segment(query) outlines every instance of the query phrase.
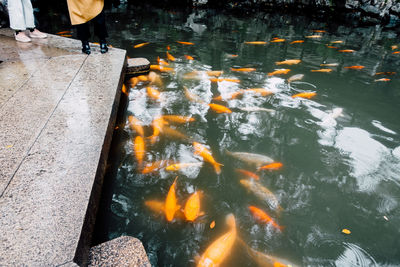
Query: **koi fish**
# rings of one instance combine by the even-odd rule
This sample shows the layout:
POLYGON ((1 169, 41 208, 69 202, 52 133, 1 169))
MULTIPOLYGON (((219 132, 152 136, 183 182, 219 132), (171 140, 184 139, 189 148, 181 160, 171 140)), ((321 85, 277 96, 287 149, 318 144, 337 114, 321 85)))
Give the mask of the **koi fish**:
POLYGON ((334 49, 338 49, 338 47, 329 45, 327 45, 327 48, 334 49))
POLYGON ((231 68, 231 71, 240 72, 252 72, 257 70, 254 68, 231 68))
POLYGON ((191 222, 195 221, 198 217, 204 215, 204 212, 201 212, 200 209, 200 196, 199 191, 197 191, 191 195, 188 199, 185 205, 184 209, 184 213, 187 221, 191 221, 191 222))
POLYGON ((243 43, 246 43, 244 44, 259 45, 263 45, 268 43, 265 41, 248 41, 243 43))
POLYGON ((398 45, 393 45, 392 44, 391 49, 394 50, 398 49, 398 45))
POLYGON ((67 37, 68 38, 73 36, 70 34, 60 34, 62 35, 58 35, 62 37, 67 37))
MULTIPOLYGON (((225 98, 228 99, 234 99, 243 94, 244 92, 244 90, 240 90, 236 92, 234 92, 225 98)), ((221 96, 214 97, 213 100, 222 101, 222 96, 220 95, 221 96)))
POLYGON ((161 72, 173 72, 174 70, 174 69, 170 67, 166 67, 159 65, 150 65, 150 70, 157 70, 161 72))
POLYGON ((193 57, 188 55, 184 55, 184 57, 188 60, 194 60, 194 58, 193 57))
POLYGON ((167 221, 171 222, 174 218, 175 212, 179 210, 180 209, 180 205, 177 204, 176 193, 176 182, 178 177, 176 177, 173 183, 170 187, 169 191, 166 198, 165 205, 165 214, 167 221))
POLYGON ((195 118, 186 116, 174 115, 163 115, 162 117, 165 121, 179 123, 186 123, 195 121, 195 118))
POLYGON ((175 129, 172 128, 167 126, 163 126, 161 133, 165 136, 169 138, 181 140, 186 142, 190 142, 190 138, 184 134, 175 129))
POLYGON ((273 159, 269 157, 264 155, 251 153, 243 152, 231 152, 227 150, 225 150, 225 154, 226 154, 249 165, 254 166, 257 168, 263 165, 273 163, 274 161, 273 159))
POLYGON ((163 83, 160 77, 160 75, 155 73, 156 72, 150 71, 148 75, 148 80, 152 86, 153 84, 158 86, 161 87, 163 86, 163 83))
POLYGON ((298 94, 292 95, 292 98, 298 98, 296 97, 307 98, 309 99, 315 96, 316 94, 316 92, 303 92, 298 94))
POLYGON ((324 69, 311 70, 311 72, 317 72, 328 73, 334 71, 331 69, 326 68, 324 69))
POLYGON ((211 153, 205 146, 197 142, 193 142, 193 144, 195 152, 193 152, 197 155, 200 155, 204 160, 212 164, 214 167, 216 173, 219 174, 221 173, 221 168, 219 167, 224 165, 217 162, 216 162, 211 153))
POLYGON ((265 254, 255 250, 250 247, 246 244, 239 238, 237 238, 243 247, 246 248, 248 254, 255 263, 260 267, 296 267, 298 266, 294 264, 285 259, 278 258, 278 257, 265 254))
POLYGON ((323 63, 325 64, 320 64, 320 66, 327 67, 335 67, 339 65, 339 63, 323 63))
POLYGON ((308 35, 310 36, 305 36, 305 38, 315 39, 318 38, 322 38, 322 35, 308 35))
POLYGON ((289 44, 295 44, 304 43, 304 40, 296 40, 294 41, 293 41, 289 44))
POLYGON ((175 41, 178 43, 185 45, 195 45, 195 44, 191 42, 179 41, 175 41))
POLYGON ((288 83, 290 83, 296 81, 302 80, 304 78, 304 74, 296 74, 292 76, 287 79, 288 83))
POLYGON ((168 44, 166 48, 168 51, 171 50, 170 46, 168 44))
POLYGON ((261 179, 260 178, 257 174, 253 173, 253 172, 242 169, 235 169, 237 173, 244 175, 246 177, 251 178, 257 180, 261 179))
POLYGON ((278 69, 272 72, 268 73, 268 76, 270 76, 282 74, 286 74, 290 72, 292 70, 288 69, 278 69))
POLYGON ((297 59, 293 59, 291 60, 287 60, 283 61, 275 62, 276 65, 295 65, 300 63, 302 61, 297 59))
POLYGON ((350 69, 357 69, 357 70, 365 68, 365 66, 357 65, 353 66, 347 66, 343 68, 350 69))
POLYGON ((209 267, 214 266, 216 267, 221 265, 222 263, 230 253, 235 242, 237 236, 236 223, 235 218, 233 214, 229 214, 226 218, 226 222, 229 227, 229 231, 218 238, 214 242, 210 244, 201 257, 198 262, 197 267, 209 267))
POLYGON ((129 92, 125 84, 123 84, 121 90, 121 92, 127 96, 129 96, 129 92))
POLYGON ((239 56, 235 54, 234 54, 228 54, 227 57, 230 58, 235 58, 239 56))
POLYGON ((212 229, 215 227, 215 221, 213 220, 210 224, 209 226, 211 230, 212 229))
POLYGON ((173 56, 168 52, 166 52, 167 58, 168 60, 172 61, 176 61, 176 58, 173 56))
POLYGON ((131 114, 129 117, 128 115, 128 120, 130 128, 136 132, 141 136, 143 137, 144 135, 144 131, 142 126, 142 122, 133 116, 131 114))
POLYGON ((133 46, 133 48, 139 48, 147 45, 151 43, 148 42, 143 42, 145 43, 141 43, 133 46))
POLYGON ((326 31, 324 30, 312 30, 313 32, 320 33, 326 33, 326 31))
POLYGON ((279 211, 283 209, 279 206, 279 202, 276 196, 269 190, 260 183, 254 180, 242 179, 241 178, 240 183, 240 184, 248 190, 252 192, 256 197, 268 205, 271 209, 279 211))
POLYGON ((332 41, 329 43, 334 44, 341 44, 345 42, 341 40, 336 40, 338 41, 332 41))
POLYGON ((218 77, 223 74, 223 71, 208 71, 206 72, 208 76, 213 76, 218 77))
POLYGON ((157 213, 164 213, 164 210, 165 206, 164 202, 155 200, 148 200, 150 201, 145 201, 145 205, 153 211, 157 213))
POLYGON ((285 228, 279 225, 264 211, 259 208, 250 205, 248 207, 254 218, 262 223, 266 224, 271 223, 272 226, 277 229, 281 231, 285 228))
POLYGON ((163 65, 167 66, 170 64, 168 62, 163 59, 162 59, 159 57, 157 57, 157 61, 159 65, 163 65))
POLYGON ((197 162, 195 163, 178 163, 172 164, 166 167, 165 169, 168 171, 177 171, 183 168, 192 167, 198 167, 202 165, 202 163, 201 162, 197 162))
POLYGON ((160 92, 158 90, 148 86, 147 88, 146 86, 147 93, 149 97, 155 99, 155 100, 159 100, 160 98, 160 92))
POLYGON ((213 82, 221 82, 225 81, 229 82, 240 83, 240 80, 239 79, 225 78, 210 78, 210 81, 213 82))
POLYGON ((270 109, 259 107, 239 107, 237 108, 243 111, 250 112, 257 112, 261 111, 273 113, 276 111, 272 109, 270 109))
POLYGON ((211 103, 207 105, 213 110, 218 113, 232 113, 232 111, 228 108, 222 105, 211 103))
POLYGON ((184 86, 184 91, 186 98, 192 102, 196 102, 198 103, 205 104, 205 103, 200 97, 195 94, 190 92, 186 86, 184 86))
POLYGON ((395 72, 379 72, 375 73, 375 75, 393 75, 397 73, 395 72))
POLYGON ((137 159, 140 169, 143 163, 143 159, 146 151, 145 150, 145 146, 143 137, 139 136, 137 136, 134 141, 134 147, 135 155, 137 159))
POLYGON ((136 86, 139 81, 140 80, 136 77, 131 77, 133 78, 129 79, 130 86, 133 88, 136 86))
POLYGON ((67 31, 62 31, 55 33, 58 35, 64 34, 68 34, 72 32, 69 30, 65 30, 67 31))
POLYGON ((155 162, 147 164, 146 165, 143 169, 141 173, 144 174, 148 174, 159 170, 166 166, 166 165, 171 163, 171 161, 167 160, 160 160, 155 162))
POLYGON ((144 75, 141 75, 137 76, 138 80, 143 82, 147 82, 148 80, 148 76, 144 75))
POLYGON ((160 134, 162 132, 163 128, 166 123, 161 116, 156 118, 155 118, 152 123, 153 131, 153 135, 147 138, 150 138, 152 144, 154 144, 157 138, 160 134))
POLYGON ((258 170, 276 170, 280 169, 283 165, 282 163, 278 162, 275 162, 259 167, 258 170))
POLYGON ((386 78, 382 78, 380 79, 376 79, 373 81, 378 82, 387 82, 391 80, 391 79, 386 78))
POLYGON ((270 41, 272 43, 276 43, 283 42, 287 41, 285 39, 277 38, 278 39, 274 39, 270 41))
POLYGON ((339 52, 347 53, 351 53, 355 52, 355 50, 349 49, 345 49, 343 50, 339 50, 339 52))
POLYGON ((249 88, 251 89, 247 89, 243 90, 243 93, 250 92, 254 93, 259 94, 262 96, 266 96, 274 93, 275 92, 262 88, 249 88))

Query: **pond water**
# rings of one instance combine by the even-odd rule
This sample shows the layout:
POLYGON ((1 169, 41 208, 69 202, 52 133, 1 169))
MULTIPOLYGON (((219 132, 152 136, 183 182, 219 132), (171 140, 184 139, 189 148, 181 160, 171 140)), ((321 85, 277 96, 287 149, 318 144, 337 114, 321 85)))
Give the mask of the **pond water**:
POLYGON ((389 73, 399 71, 400 53, 396 54, 399 39, 396 31, 383 29, 379 26, 355 28, 310 19, 300 16, 258 13, 246 17, 234 16, 216 11, 192 10, 184 11, 122 5, 111 10, 108 16, 111 45, 126 49, 131 57, 145 57, 157 65, 157 57, 167 60, 166 50, 177 59, 168 63, 173 72, 155 71, 158 80, 151 84, 142 81, 133 87, 128 86, 127 106, 115 133, 113 153, 115 172, 107 177, 105 197, 98 221, 96 241, 101 242, 126 234, 141 239, 153 266, 193 266, 197 255, 202 255, 210 244, 230 229, 225 220, 229 213, 235 216, 237 235, 243 242, 237 241, 223 262, 222 266, 271 266, 257 262, 256 251, 281 258, 299 266, 400 266, 400 85, 399 74, 389 73), (144 165, 161 160, 202 163, 173 172, 162 168, 152 173, 142 175, 135 153, 134 141, 138 133, 129 126, 128 117, 133 116, 142 122, 146 137, 153 135, 152 120, 167 114, 193 117, 196 121, 180 124, 169 122, 169 131, 162 131, 153 144, 145 137, 144 165), (202 191, 201 210, 205 213, 193 222, 188 222, 178 216, 171 222, 167 221, 164 214, 155 212, 144 204, 150 200, 164 201, 176 176, 176 200, 183 208, 189 196, 196 191, 202 191), (260 170, 230 155, 227 151, 254 153, 267 156, 284 165, 276 170, 260 170), (211 151, 213 158, 223 165, 219 175, 210 163, 194 152, 193 141, 199 142, 211 151), (248 206, 255 206, 266 212, 282 229, 261 222, 253 217, 248 206), (222 78, 239 79, 239 83, 227 81, 212 82, 206 71, 223 70, 222 78), (252 181, 253 191, 246 188, 241 180, 252 180, 236 169, 251 171, 259 176, 259 181, 252 181), (233 113, 216 113, 208 103, 222 104, 233 113), (161 92, 158 101, 148 96, 146 86, 151 86, 161 92), (291 96, 302 92, 317 92, 311 99, 291 96), (272 94, 263 95, 242 89, 263 88, 272 94), (289 65, 275 63, 290 59, 302 60, 299 64, 289 65), (288 83, 288 78, 296 74, 304 74, 303 79, 288 83), (291 69, 287 74, 268 75, 276 69, 291 69), (185 88, 201 100, 191 101, 185 95, 185 88), (262 188, 268 188, 277 199, 266 197, 262 188), (231 68, 255 68, 250 72, 237 72, 231 68), (283 208, 279 212, 270 204, 275 201, 283 208), (174 129, 188 137, 174 138, 174 129), (249 41, 266 41, 268 44, 248 44, 249 41), (139 48, 132 46, 145 42, 150 43, 139 48), (180 44, 176 41, 191 42, 195 45, 180 44), (312 72, 323 68, 332 72, 312 72), (241 91, 239 96, 231 97, 233 93, 241 91), (215 220, 215 229, 208 226, 215 220), (305 42, 290 44, 297 39, 305 42), (212 99, 221 95, 222 101, 212 99), (341 233, 347 228, 351 234, 341 233), (338 50, 355 50, 346 53, 338 50), (185 59, 189 54, 194 60, 185 59), (331 63, 335 66, 319 66, 331 63))

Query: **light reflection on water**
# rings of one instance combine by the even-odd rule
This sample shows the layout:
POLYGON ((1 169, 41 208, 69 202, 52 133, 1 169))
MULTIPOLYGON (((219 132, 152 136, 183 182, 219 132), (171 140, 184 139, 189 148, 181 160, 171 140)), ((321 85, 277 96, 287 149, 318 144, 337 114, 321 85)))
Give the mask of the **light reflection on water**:
MULTIPOLYGON (((171 53, 180 60, 171 64, 175 72, 160 74, 163 86, 156 86, 161 93, 161 100, 150 100, 146 93, 146 83, 140 83, 130 91, 126 115, 133 115, 144 123, 146 136, 152 135, 151 121, 162 114, 176 114, 195 117, 196 122, 170 126, 205 145, 212 151, 215 160, 224 164, 221 175, 216 175, 212 166, 206 162, 198 167, 185 169, 178 172, 169 172, 164 169, 151 174, 140 174, 134 155, 133 139, 136 134, 127 123, 122 130, 124 134, 120 161, 109 212, 103 220, 108 222, 105 231, 109 239, 125 234, 136 236, 142 240, 153 266, 186 266, 195 264, 194 258, 227 229, 224 220, 227 213, 233 213, 237 220, 239 236, 255 250, 288 259, 299 265, 352 266, 400 265, 399 242, 400 161, 399 138, 400 125, 398 117, 400 99, 398 79, 393 75, 390 83, 375 83, 373 74, 378 71, 396 71, 399 62, 393 60, 388 45, 394 41, 389 32, 370 39, 370 34, 377 29, 354 29, 338 26, 318 40, 307 39, 303 45, 290 45, 286 42, 256 47, 245 45, 243 41, 258 40, 270 40, 274 37, 281 37, 293 41, 312 34, 311 29, 328 28, 326 24, 299 18, 300 24, 278 16, 272 21, 256 15, 252 18, 234 18, 219 14, 204 12, 185 14, 154 10, 153 16, 159 16, 159 21, 153 21, 150 15, 141 15, 142 32, 126 36, 130 43, 151 42, 140 51, 127 47, 128 51, 135 55, 142 53, 154 63, 157 56, 165 57, 165 46, 171 45, 171 53), (279 216, 238 184, 242 177, 235 172, 235 168, 249 168, 244 164, 226 155, 224 149, 263 154, 283 163, 282 170, 260 172, 260 183, 275 194, 284 209, 279 216), (179 219, 168 224, 163 216, 154 214, 144 206, 144 201, 152 199, 164 200, 173 180, 178 174, 177 197, 181 205, 194 190, 203 190, 202 209, 206 214, 195 223, 186 223, 179 219), (263 208, 285 228, 281 233, 271 226, 256 223, 248 210, 248 205, 257 205, 263 208), (184 94, 184 87, 201 98, 202 102, 223 104, 232 109, 233 114, 216 114, 206 104, 189 101, 184 94), (287 67, 293 70, 289 74, 280 76, 266 76, 277 67, 275 61, 302 58, 302 64, 287 67), (232 93, 249 88, 265 88, 275 93, 268 96, 246 93, 236 99, 227 99, 232 93), (211 83, 205 71, 223 70, 222 78, 240 78, 240 83, 226 82, 211 83), (340 47, 358 50, 355 54, 342 54, 325 46, 331 40, 343 40, 347 43, 340 47), (322 62, 339 63, 332 73, 312 73, 322 62), (292 94, 316 90, 317 96, 313 99, 291 98, 292 94), (230 72, 230 67, 255 67, 257 71, 249 73, 230 72), (299 73, 305 74, 304 80, 288 84, 286 78, 299 73), (193 41, 197 45, 188 47, 176 44, 176 40, 193 41), (351 65, 366 65, 365 70, 351 70, 342 68, 351 65), (183 58, 184 54, 192 55, 196 60, 189 62, 183 58), (347 236, 340 232, 346 227, 353 232, 347 236), (213 220, 217 221, 215 229, 211 230, 208 224, 213 220), (211 100, 218 95, 222 95, 223 101, 211 100), (187 77, 192 71, 197 71, 196 75, 187 77), (233 59, 230 54, 239 54, 233 59)), ((188 142, 162 135, 156 144, 147 146, 146 162, 168 159, 178 162, 203 162, 202 158, 193 154, 193 146, 188 142)), ((247 252, 237 246, 226 262, 226 266, 255 266, 247 252)), ((113 25, 117 29, 123 25, 113 25)))

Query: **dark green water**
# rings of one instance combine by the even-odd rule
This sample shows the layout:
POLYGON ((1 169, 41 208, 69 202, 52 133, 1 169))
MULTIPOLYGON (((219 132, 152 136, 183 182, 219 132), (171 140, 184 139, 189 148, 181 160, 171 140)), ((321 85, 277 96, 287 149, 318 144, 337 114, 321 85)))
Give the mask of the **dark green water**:
MULTIPOLYGON (((390 76, 374 76, 375 72, 399 71, 400 55, 392 54, 391 45, 398 45, 398 32, 377 27, 353 28, 297 17, 256 13, 250 18, 240 18, 209 11, 184 12, 122 6, 108 14, 111 44, 128 50, 130 57, 146 57, 155 65, 157 56, 166 58, 166 46, 171 45, 170 53, 179 60, 170 64, 176 72, 160 74, 163 85, 155 87, 161 91, 162 101, 150 100, 146 93, 146 83, 140 83, 130 91, 126 113, 116 133, 120 138, 114 149, 117 170, 115 177, 107 177, 106 195, 108 206, 103 206, 97 234, 98 242, 126 235, 138 237, 143 243, 153 266, 193 266, 195 256, 203 253, 209 244, 228 230, 224 221, 227 214, 233 213, 236 219, 238 234, 250 247, 266 254, 278 256, 301 266, 400 266, 400 135, 400 81, 397 74, 390 76), (154 118, 164 114, 177 114, 195 117, 195 122, 176 126, 177 129, 208 147, 216 160, 224 165, 219 176, 207 161, 200 167, 173 173, 163 170, 147 175, 139 174, 132 141, 136 135, 126 123, 128 115, 133 115, 144 123, 147 136, 152 133, 151 123, 154 118), (238 181, 244 178, 235 172, 235 168, 254 170, 226 155, 225 149, 266 155, 284 164, 280 170, 260 172, 260 182, 276 195, 283 210, 279 216, 253 194, 245 190, 238 181), (173 181, 177 175, 177 201, 183 206, 188 196, 196 190, 203 190, 202 210, 206 213, 193 224, 179 219, 170 222, 146 208, 143 202, 154 199, 164 200, 173 181), (184 95, 184 85, 208 104, 213 97, 248 88, 264 88, 275 91, 273 95, 265 97, 247 93, 241 98, 219 102, 232 109, 233 114, 217 114, 205 105, 191 102, 184 95), (239 84, 227 82, 211 83, 205 73, 197 79, 184 79, 184 75, 195 70, 224 70, 222 77, 241 79, 239 84), (281 225, 285 227, 282 233, 271 226, 258 223, 247 209, 250 204, 263 209, 281 225), (286 42, 257 46, 244 44, 245 41, 270 41, 273 37, 285 38, 286 42), (314 73, 321 63, 340 63, 331 73, 314 73), (326 44, 335 40, 343 40, 345 44, 337 44, 338 49, 354 49, 355 53, 340 53, 337 49, 327 48, 326 44), (294 93, 313 90, 318 94, 312 99, 290 98, 294 93), (277 66, 274 62, 286 59, 302 59, 301 64, 290 66, 277 66), (275 109, 274 113, 241 111, 240 107, 257 107, 275 109), (286 75, 270 76, 266 74, 278 68, 288 68, 292 71, 286 75), (256 72, 242 73, 230 71, 231 67, 256 67, 256 72), (305 74, 303 81, 287 84, 287 78, 295 74, 305 74), (318 39, 306 39, 315 29, 328 31, 318 39), (354 71, 344 66, 363 65, 364 69, 354 71), (133 45, 144 42, 151 42, 146 46, 134 50, 133 45), (175 41, 188 41, 196 44, 192 46, 180 45, 175 41), (375 82, 374 79, 391 78, 390 82, 375 82), (341 116, 332 116, 332 110, 341 110, 341 116), (289 44, 294 40, 305 40, 304 44, 289 44), (184 58, 185 53, 196 59, 190 62, 184 58), (340 232, 345 228, 352 231, 348 236, 340 232), (213 230, 208 226, 214 219, 217 225, 213 230)), ((145 163, 166 159, 180 162, 201 162, 202 158, 193 154, 192 144, 162 136, 157 143, 146 147, 145 163)), ((256 266, 243 247, 236 245, 223 266, 256 266)))

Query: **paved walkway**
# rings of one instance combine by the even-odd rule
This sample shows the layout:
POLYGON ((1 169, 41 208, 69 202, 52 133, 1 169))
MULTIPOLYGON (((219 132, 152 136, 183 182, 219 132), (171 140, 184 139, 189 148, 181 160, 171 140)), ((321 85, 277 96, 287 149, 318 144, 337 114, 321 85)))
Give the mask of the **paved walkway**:
POLYGON ((90 57, 81 53, 80 41, 51 35, 47 39, 39 40, 27 44, 15 42, 9 29, 0 29, 0 266, 39 266, 74 265, 72 261, 86 260, 93 218, 97 209, 96 204, 114 124, 116 112, 119 104, 120 89, 126 51, 113 48, 107 54, 100 54, 99 49, 93 48, 90 57))

